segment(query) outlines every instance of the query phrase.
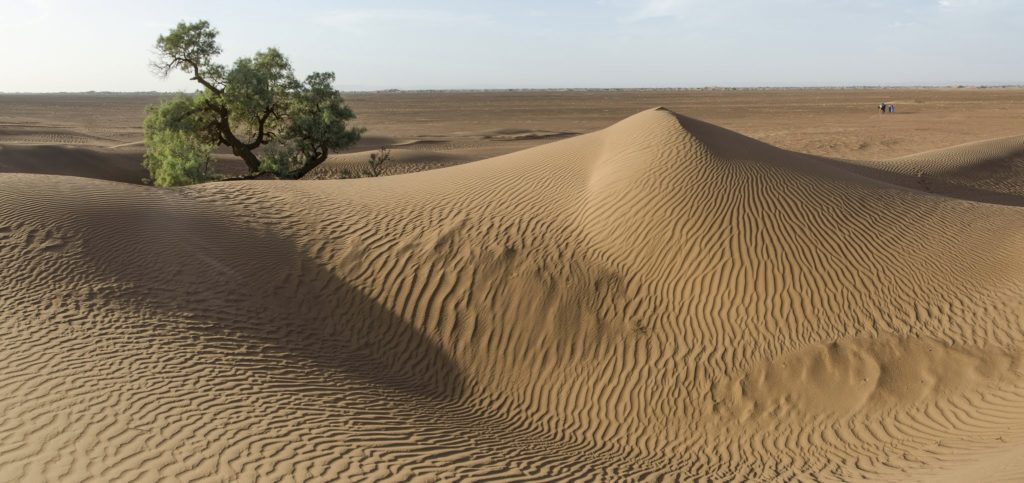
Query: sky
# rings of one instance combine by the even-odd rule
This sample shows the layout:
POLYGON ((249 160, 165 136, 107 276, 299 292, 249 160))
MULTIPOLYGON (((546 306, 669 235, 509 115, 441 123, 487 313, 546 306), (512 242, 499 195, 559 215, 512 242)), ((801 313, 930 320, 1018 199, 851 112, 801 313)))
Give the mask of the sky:
POLYGON ((145 0, 0 0, 0 92, 147 91, 192 91, 197 87, 182 73, 162 79, 150 70, 156 38, 181 21, 207 20, 220 31, 224 65, 272 45, 290 57, 300 77, 314 71, 335 71, 339 90, 672 87, 704 87, 1024 84, 1024 1, 1018 0, 459 0, 440 1, 210 0, 151 1, 145 0))

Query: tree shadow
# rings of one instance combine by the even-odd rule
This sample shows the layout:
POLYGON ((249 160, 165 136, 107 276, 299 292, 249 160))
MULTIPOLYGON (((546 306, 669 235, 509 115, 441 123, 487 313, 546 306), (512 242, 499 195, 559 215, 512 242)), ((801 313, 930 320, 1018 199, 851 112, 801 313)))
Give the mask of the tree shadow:
POLYGON ((41 145, 37 146, 19 146, 5 145, 0 151, 0 172, 75 176, 128 183, 140 184, 148 174, 142 164, 142 152, 122 151, 90 147, 73 147, 41 145))
MULTIPOLYGON (((367 384, 433 400, 451 400, 460 397, 465 383, 456 364, 445 351, 418 328, 345 279, 343 273, 353 267, 332 267, 314 258, 277 229, 238 222, 217 213, 201 210, 184 210, 159 203, 140 204, 120 203, 115 207, 92 211, 79 209, 79 218, 88 228, 83 246, 93 280, 119 285, 118 302, 145 308, 144 312, 159 320, 161 328, 195 340, 195 350, 229 354, 247 365, 277 366, 272 372, 279 375, 314 368, 328 376, 333 372, 353 377, 367 384)), ((156 196, 160 193, 150 188, 138 187, 156 196)))

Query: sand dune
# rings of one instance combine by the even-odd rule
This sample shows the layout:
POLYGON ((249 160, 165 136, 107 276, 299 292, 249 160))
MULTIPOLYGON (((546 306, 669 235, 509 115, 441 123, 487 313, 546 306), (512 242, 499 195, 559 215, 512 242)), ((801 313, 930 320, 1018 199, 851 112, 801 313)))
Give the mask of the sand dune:
POLYGON ((142 164, 143 153, 139 151, 122 151, 114 149, 72 147, 60 145, 34 145, 28 146, 9 145, 0 147, 0 172, 46 174, 85 177, 131 183, 137 183, 149 176, 142 164))
POLYGON ((487 160, 413 174, 346 181, 234 182, 165 190, 81 178, 0 174, 0 332, 0 479, 49 479, 408 480, 517 479, 533 481, 693 479, 1020 479, 1024 471, 1017 455, 1024 440, 1024 380, 1021 376, 1024 308, 1024 214, 1020 205, 1020 140, 995 141, 886 162, 844 162, 783 150, 703 122, 654 108, 605 129, 487 160), (920 171, 958 189, 937 190, 915 181, 920 171))
MULTIPOLYGON (((313 178, 331 177, 338 171, 365 163, 368 152, 383 146, 394 149, 397 160, 387 174, 412 172, 496 157, 561 139, 575 133, 593 132, 654 105, 663 105, 786 149, 839 159, 882 160, 990 137, 1019 135, 1019 120, 1024 113, 1022 88, 978 89, 914 89, 753 89, 428 92, 347 93, 346 98, 359 115, 357 123, 370 129, 358 144, 345 153, 336 153, 313 178), (897 116, 881 116, 876 109, 880 99, 891 99, 900 107, 897 116)), ((160 101, 160 94, 88 94, 0 95, 0 172, 50 173, 140 182, 138 164, 125 163, 129 152, 141 159, 142 122, 146 107, 160 101), (20 151, 18 162, 5 161, 3 147, 41 147, 20 151), (52 153, 57 146, 74 150, 59 156, 52 153), (88 166, 72 161, 86 156, 92 159, 88 166), (115 177, 110 170, 123 166, 115 177)), ((228 177, 245 173, 244 165, 224 150, 216 166, 228 177)), ((902 184, 922 184, 915 177, 902 184)))
POLYGON ((963 145, 900 158, 890 164, 897 170, 924 178, 923 182, 958 187, 965 190, 985 191, 1006 196, 1003 198, 1017 197, 1019 201, 1024 201, 1024 142, 1024 136, 1012 137, 963 145))
MULTIPOLYGON (((386 164, 384 174, 388 175, 408 173, 440 168, 473 161, 472 157, 449 151, 421 150, 401 147, 397 148, 389 148, 391 162, 386 164)), ((368 150, 349 153, 333 154, 322 164, 306 175, 305 179, 337 179, 342 170, 347 170, 353 173, 359 173, 369 168, 368 159, 377 150, 368 150)))

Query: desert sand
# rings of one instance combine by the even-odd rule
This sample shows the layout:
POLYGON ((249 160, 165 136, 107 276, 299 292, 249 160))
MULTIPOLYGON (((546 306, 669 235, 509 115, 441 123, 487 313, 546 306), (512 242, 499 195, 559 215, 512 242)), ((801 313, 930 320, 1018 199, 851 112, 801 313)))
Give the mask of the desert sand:
MULTIPOLYGON (((310 179, 333 178, 342 169, 360 170, 372 150, 382 146, 390 147, 395 161, 386 169, 388 174, 412 172, 486 159, 598 130, 651 107, 662 106, 789 150, 843 159, 885 160, 954 145, 1021 134, 1020 118, 1024 117, 1024 88, 954 88, 906 89, 762 89, 427 92, 348 93, 344 96, 358 116, 356 123, 369 129, 360 143, 345 152, 333 155, 310 179), (896 103, 896 114, 882 116, 876 108, 881 101, 896 103)), ((143 149, 141 128, 146 106, 159 102, 160 94, 78 94, 0 95, 0 172, 59 174, 137 183, 148 175, 141 166, 143 149)), ((227 174, 244 174, 244 166, 225 151, 219 158, 220 170, 227 174)))
MULTIPOLYGON (((359 148, 410 142, 409 152, 449 143, 457 162, 431 151, 445 168, 366 179, 222 182, 164 190, 90 176, 0 173, 0 480, 485 480, 979 480, 1023 479, 1024 434, 1024 136, 993 100, 989 129, 913 113, 827 125, 824 113, 771 117, 713 122, 728 106, 703 117, 680 109, 615 107, 568 124, 569 115, 530 123, 522 112, 465 131, 416 119, 423 132, 392 127, 359 148)), ((116 151, 136 134, 113 126, 105 148, 91 140, 74 149, 116 151)), ((400 114, 366 109, 365 123, 400 114)))

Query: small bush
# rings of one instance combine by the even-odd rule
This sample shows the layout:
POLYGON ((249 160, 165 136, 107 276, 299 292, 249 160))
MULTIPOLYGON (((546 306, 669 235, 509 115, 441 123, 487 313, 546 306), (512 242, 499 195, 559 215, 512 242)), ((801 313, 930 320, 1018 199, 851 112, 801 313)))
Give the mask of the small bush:
POLYGON ((364 171, 367 176, 374 177, 380 176, 384 173, 385 165, 391 161, 390 150, 385 147, 381 147, 377 152, 371 153, 368 161, 369 169, 364 171))
POLYGON ((321 166, 311 171, 305 179, 321 180, 340 179, 353 179, 367 177, 376 177, 383 176, 387 170, 388 164, 392 161, 389 149, 382 147, 376 152, 370 154, 367 164, 367 168, 354 170, 348 167, 340 168, 332 168, 321 166))

